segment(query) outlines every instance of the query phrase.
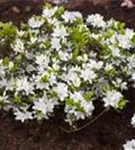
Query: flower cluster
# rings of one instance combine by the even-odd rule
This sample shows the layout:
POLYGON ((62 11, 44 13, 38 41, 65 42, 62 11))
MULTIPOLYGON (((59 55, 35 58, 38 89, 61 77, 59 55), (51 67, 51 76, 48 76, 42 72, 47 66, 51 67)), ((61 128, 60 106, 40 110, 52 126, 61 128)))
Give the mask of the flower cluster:
MULTIPOLYGON (((0 34, 0 44, 7 43, 10 50, 8 54, 3 54, 0 60, 0 101, 1 107, 5 110, 12 109, 15 116, 16 120, 21 120, 23 122, 29 119, 48 119, 55 114, 55 110, 63 110, 64 116, 66 117, 63 119, 71 125, 76 121, 82 119, 91 118, 94 110, 96 109, 95 104, 96 101, 100 103, 101 107, 117 109, 123 109, 127 101, 122 93, 122 92, 128 88, 129 84, 133 86, 135 85, 135 53, 134 49, 135 45, 135 34, 133 30, 124 27, 123 23, 121 23, 112 19, 105 22, 100 14, 90 15, 85 20, 80 13, 76 12, 65 11, 63 7, 54 7, 46 5, 41 16, 34 16, 28 20, 28 24, 22 24, 21 29, 14 28, 10 23, 11 28, 14 32, 9 31, 12 36, 8 36, 5 34, 0 34)), ((7 28, 5 26, 1 33, 6 32, 7 28)))
POLYGON ((132 139, 132 140, 125 142, 127 143, 123 145, 124 150, 135 150, 135 139, 132 139))

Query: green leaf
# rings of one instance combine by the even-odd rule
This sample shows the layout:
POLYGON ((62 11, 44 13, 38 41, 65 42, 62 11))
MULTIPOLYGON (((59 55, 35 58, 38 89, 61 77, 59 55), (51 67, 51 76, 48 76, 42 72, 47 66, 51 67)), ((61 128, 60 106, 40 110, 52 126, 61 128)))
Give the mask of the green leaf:
POLYGON ((60 6, 57 11, 56 13, 56 17, 60 17, 64 12, 64 7, 62 6, 60 6))
POLYGON ((87 92, 83 95, 86 100, 89 101, 93 98, 94 94, 94 91, 89 91, 87 92))
POLYGON ((66 98, 66 105, 67 105, 71 106, 74 105, 74 99, 70 98, 66 98))
POLYGON ((53 98, 58 98, 58 94, 57 93, 53 91, 53 92, 50 93, 50 97, 53 98))
POLYGON ((48 74, 46 74, 41 77, 41 82, 45 83, 49 81, 50 77, 50 75, 48 74))
POLYGON ((71 39, 73 47, 73 49, 77 50, 81 50, 83 47, 87 46, 88 43, 90 39, 90 33, 87 27, 82 25, 79 25, 70 29, 72 30, 71 37, 71 39))
POLYGON ((7 57, 6 56, 3 60, 3 64, 6 66, 10 65, 9 64, 9 58, 7 57))
POLYGON ((21 104, 22 102, 22 96, 20 95, 16 96, 15 96, 13 101, 14 101, 15 104, 21 104))
POLYGON ((121 99, 118 104, 118 107, 121 111, 123 109, 128 101, 124 99, 121 99))
POLYGON ((113 89, 113 87, 108 83, 106 83, 103 87, 103 89, 105 92, 110 91, 114 90, 113 89))
POLYGON ((8 23, 0 23, 0 37, 7 37, 9 39, 15 37, 15 36, 17 32, 17 28, 10 22, 8 23))
POLYGON ((49 49, 51 46, 51 44, 49 40, 46 40, 44 43, 45 49, 49 49))
POLYGON ((46 3, 44 7, 45 8, 52 9, 52 5, 50 3, 46 3))
POLYGON ((134 45, 135 43, 135 34, 132 38, 132 41, 134 45))

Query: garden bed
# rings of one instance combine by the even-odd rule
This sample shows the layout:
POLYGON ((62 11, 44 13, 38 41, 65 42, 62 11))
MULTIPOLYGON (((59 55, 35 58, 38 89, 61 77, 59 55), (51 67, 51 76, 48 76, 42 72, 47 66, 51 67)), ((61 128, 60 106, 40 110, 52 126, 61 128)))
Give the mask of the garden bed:
MULTIPOLYGON (((134 112, 135 100, 134 94, 135 90, 131 89, 125 94, 130 102, 127 106, 122 113, 116 112, 112 110, 108 113, 105 114, 92 124, 86 128, 78 132, 73 133, 69 134, 65 133, 60 127, 59 125, 63 126, 63 124, 58 121, 53 119, 49 121, 45 121, 40 125, 33 121, 28 122, 23 124, 19 122, 15 121, 10 113, 6 114, 1 111, 0 120, 1 124, 0 125, 0 150, 38 150, 36 149, 43 150, 72 150, 70 149, 77 150, 122 150, 122 146, 125 142, 125 141, 130 139, 135 138, 135 131, 130 124, 130 120, 134 112)), ((135 29, 135 19, 134 21, 135 12, 134 8, 132 9, 120 8, 121 1, 113 0, 105 5, 98 5, 94 6, 91 2, 87 1, 80 4, 76 4, 72 5, 72 4, 65 5, 68 9, 73 10, 77 10, 81 12, 85 16, 96 12, 101 14, 107 19, 112 17, 118 20, 126 22, 127 26, 135 29)), ((21 22, 27 22, 28 18, 34 14, 40 14, 42 10, 43 2, 12 2, 0 4, 0 20, 5 22, 9 21, 13 21, 14 23, 19 26, 21 22)))

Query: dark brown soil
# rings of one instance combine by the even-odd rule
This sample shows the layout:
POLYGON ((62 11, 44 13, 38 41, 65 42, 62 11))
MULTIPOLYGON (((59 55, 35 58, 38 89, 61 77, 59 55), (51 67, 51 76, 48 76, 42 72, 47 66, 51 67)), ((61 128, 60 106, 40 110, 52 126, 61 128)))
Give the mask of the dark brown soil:
MULTIPOLYGON (((61 130, 58 125, 60 123, 56 120, 44 121, 41 125, 34 121, 23 124, 14 120, 10 113, 8 114, 0 112, 0 150, 123 150, 122 146, 125 142, 125 141, 130 139, 135 138, 135 129, 132 128, 130 124, 130 119, 135 111, 135 91, 133 89, 125 93, 127 98, 131 102, 127 104, 127 106, 122 113, 116 112, 112 110, 108 112, 101 117, 95 122, 91 125, 84 129, 78 132, 74 133, 68 134, 61 130)), ((100 13, 104 15, 106 19, 113 17, 118 20, 124 21, 128 27, 135 28, 135 18, 134 20, 135 12, 135 8, 129 10, 125 8, 120 8, 121 0, 112 0, 111 2, 101 6, 99 5, 95 6, 90 2, 88 0, 84 0, 85 2, 80 3, 76 0, 65 6, 66 8, 73 10, 78 10, 82 12, 85 17, 87 14, 96 13, 100 13)), ((38 2, 36 3, 28 1, 26 2, 16 2, 4 3, 0 4, 0 20, 5 22, 6 21, 13 21, 17 26, 22 22, 26 22, 29 17, 33 14, 40 14, 42 9, 43 2, 38 2)))

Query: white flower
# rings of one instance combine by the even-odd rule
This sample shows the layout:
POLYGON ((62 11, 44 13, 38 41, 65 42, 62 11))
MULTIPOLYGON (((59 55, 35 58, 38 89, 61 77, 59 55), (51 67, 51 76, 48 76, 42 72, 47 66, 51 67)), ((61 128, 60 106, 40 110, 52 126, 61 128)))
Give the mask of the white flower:
POLYGON ((7 79, 2 77, 0 80, 0 88, 7 87, 8 86, 8 82, 7 79))
POLYGON ((14 113, 15 117, 16 120, 20 120, 21 122, 25 122, 24 121, 29 119, 33 119, 32 112, 26 111, 21 111, 18 109, 16 109, 14 113))
POLYGON ((19 53, 23 53, 25 49, 23 41, 18 38, 17 38, 11 46, 16 54, 19 53))
POLYGON ((25 54, 25 55, 28 60, 32 60, 35 59, 35 54, 31 53, 33 52, 28 52, 28 50, 25 54))
MULTIPOLYGON (((10 78, 10 80, 5 81, 5 90, 10 91, 8 90, 13 91, 14 90, 15 84, 15 79, 14 78, 10 78)), ((4 85, 4 84, 3 83, 3 85, 4 85)))
POLYGON ((10 71, 14 66, 14 63, 13 62, 9 62, 8 67, 10 71))
POLYGON ((76 66, 71 67, 71 69, 69 69, 69 71, 79 73, 81 72, 81 67, 80 67, 76 65, 76 66))
POLYGON ((53 70, 58 71, 60 68, 59 64, 55 63, 54 62, 52 66, 53 70))
POLYGON ((33 81, 36 87, 36 89, 38 89, 42 90, 47 89, 48 91, 49 87, 49 84, 47 83, 41 82, 41 79, 42 75, 36 75, 38 76, 33 75, 32 78, 33 81))
POLYGON ((38 70, 43 70, 48 67, 48 65, 50 61, 49 57, 45 55, 41 54, 42 55, 36 56, 36 62, 35 60, 36 64, 38 64, 39 65, 38 70))
POLYGON ((134 128, 135 127, 135 113, 131 119, 131 124, 134 128))
MULTIPOLYGON (((87 69, 91 69, 89 70, 94 69, 101 69, 103 65, 103 62, 102 61, 96 62, 95 60, 91 59, 90 58, 88 63, 83 63, 82 66, 84 70, 87 69)), ((85 59, 85 58, 84 57, 84 59, 85 59)), ((87 59, 86 58, 86 60, 87 60, 87 59)))
POLYGON ((102 35, 100 34, 91 33, 90 36, 92 38, 96 40, 99 40, 102 35))
POLYGON ((119 78, 117 78, 116 81, 112 81, 112 82, 116 88, 120 88, 122 90, 126 90, 127 88, 127 82, 121 82, 123 81, 119 78))
POLYGON ((60 21, 58 19, 54 18, 47 18, 47 20, 50 25, 54 25, 55 27, 60 25, 60 21))
POLYGON ((63 101, 65 97, 66 98, 68 95, 68 88, 66 84, 58 82, 56 87, 53 88, 53 91, 56 92, 60 100, 63 101))
POLYGON ((34 66, 30 64, 28 66, 27 64, 26 71, 29 73, 36 70, 34 66))
POLYGON ((135 82, 135 72, 133 72, 132 75, 131 79, 132 77, 132 81, 133 79, 135 82))
POLYGON ((124 49, 130 49, 132 47, 131 42, 131 40, 127 37, 129 36, 119 34, 118 36, 117 34, 117 39, 119 43, 119 46, 124 49))
POLYGON ((113 27, 113 25, 116 29, 117 28, 118 22, 111 18, 111 19, 107 21, 107 27, 113 27))
POLYGON ((87 23, 89 23, 94 27, 100 27, 104 28, 106 25, 105 21, 103 20, 103 16, 102 16, 99 14, 95 14, 93 15, 89 15, 87 19, 86 20, 87 23))
POLYGON ((37 18, 33 17, 29 19, 28 23, 31 28, 39 28, 44 24, 44 20, 43 19, 39 19, 37 18))
POLYGON ((72 125, 72 122, 76 120, 83 119, 85 119, 85 114, 83 112, 76 110, 76 106, 72 105, 74 106, 68 105, 67 106, 66 104, 64 112, 65 111, 67 113, 66 117, 68 117, 64 120, 67 122, 71 125, 72 125))
POLYGON ((37 39, 37 37, 30 37, 30 44, 32 44, 36 43, 37 39))
POLYGON ((37 111, 40 111, 44 114, 48 113, 47 112, 46 104, 45 103, 44 99, 40 98, 38 101, 34 102, 34 104, 33 109, 37 111))
POLYGON ((69 34, 67 32, 65 27, 63 26, 56 26, 56 29, 55 27, 53 34, 52 32, 52 36, 56 38, 65 39, 65 36, 66 38, 69 34))
POLYGON ((54 100, 48 99, 47 95, 44 93, 43 97, 38 99, 38 100, 34 102, 34 106, 33 107, 32 106, 33 110, 42 112, 42 113, 44 116, 44 118, 48 119, 49 112, 50 113, 52 113, 55 105, 57 104, 54 100))
POLYGON ((112 64, 109 64, 107 63, 104 69, 106 70, 104 71, 109 71, 113 69, 113 68, 112 64))
POLYGON ((121 100, 123 96, 122 95, 120 92, 113 90, 111 91, 107 91, 106 95, 107 96, 103 98, 104 106, 106 107, 111 106, 115 108, 119 107, 118 106, 119 101, 121 100))
POLYGON ((109 47, 111 51, 113 56, 119 57, 120 56, 120 52, 119 48, 115 47, 111 45, 109 45, 109 47))
POLYGON ((72 98, 73 99, 75 103, 81 101, 85 101, 84 97, 83 97, 81 92, 77 92, 75 91, 74 93, 70 93, 70 98, 72 98))
POLYGON ((76 21, 77 18, 82 18, 82 16, 80 12, 71 12, 65 11, 63 15, 62 16, 62 17, 65 21, 66 23, 71 22, 72 24, 75 20, 76 21))
POLYGON ((81 79, 80 78, 77 74, 77 73, 71 70, 68 70, 70 71, 66 74, 63 74, 62 77, 62 79, 68 83, 69 85, 73 84, 75 87, 79 87, 81 83, 81 79))
POLYGON ((34 87, 33 84, 28 81, 27 77, 22 77, 21 79, 17 79, 16 84, 16 91, 25 91, 26 95, 33 94, 34 87))
POLYGON ((56 49, 56 51, 59 51, 61 49, 60 38, 52 38, 51 41, 51 47, 52 49, 56 49))
POLYGON ((129 68, 129 70, 133 70, 131 69, 135 68, 135 55, 133 54, 132 56, 127 58, 127 59, 129 63, 127 64, 129 68))
POLYGON ((121 90, 127 90, 128 89, 127 86, 127 82, 122 82, 120 86, 121 90))
POLYGON ((53 74, 50 75, 49 84, 52 85, 57 83, 57 77, 53 74))
POLYGON ((126 29, 125 30, 125 35, 130 39, 132 39, 134 35, 135 35, 134 30, 128 28, 126 29))
POLYGON ((70 93, 70 98, 72 98, 73 99, 75 103, 80 102, 81 106, 82 107, 83 107, 85 112, 87 116, 91 116, 92 112, 94 109, 93 103, 90 101, 85 100, 82 94, 82 92, 77 92, 75 91, 74 93, 70 93))
POLYGON ((25 32, 21 30, 17 30, 17 32, 18 36, 22 37, 25 33, 25 32))
POLYGON ((117 38, 117 33, 113 33, 113 35, 109 38, 107 38, 105 42, 107 43, 107 41, 109 45, 112 44, 112 45, 116 45, 117 44, 117 40, 116 36, 117 38))
POLYGON ((93 70, 90 70, 89 68, 81 71, 81 75, 80 75, 84 80, 85 81, 89 81, 91 83, 93 82, 91 81, 97 77, 97 76, 93 70))
POLYGON ((2 65, 3 61, 3 59, 0 59, 0 67, 2 65))
POLYGON ((60 57, 60 59, 64 61, 69 61, 67 60, 71 58, 70 54, 64 51, 59 51, 58 53, 60 57))
POLYGON ((85 119, 85 114, 82 112, 81 111, 77 111, 75 110, 76 108, 77 107, 73 106, 66 105, 65 109, 63 110, 67 113, 66 116, 65 122, 70 123, 68 124, 72 126, 74 121, 76 121, 80 119, 85 119))
POLYGON ((2 97, 0 94, 0 103, 9 103, 8 97, 6 91, 4 91, 2 97))
POLYGON ((82 67, 85 71, 85 69, 90 69, 90 70, 94 68, 96 64, 96 62, 97 61, 93 60, 90 59, 88 63, 84 63, 83 62, 82 67))
POLYGON ((6 72, 6 68, 2 65, 0 65, 0 76, 1 78, 5 76, 6 72))
POLYGON ((65 112, 67 113, 66 117, 67 117, 65 121, 69 123, 71 126, 72 124, 72 122, 80 119, 85 119, 86 115, 88 117, 92 115, 92 111, 94 110, 94 106, 93 106, 92 102, 90 102, 86 101, 82 95, 82 92, 77 92, 75 91, 74 93, 70 93, 70 98, 74 100, 74 103, 80 103, 80 106, 83 107, 84 113, 83 111, 79 111, 77 105, 66 105, 65 108, 65 112))
POLYGON ((127 143, 123 145, 124 150, 135 150, 135 139, 132 139, 132 140, 125 142, 127 143))
POLYGON ((102 68, 104 63, 102 61, 98 61, 100 62, 97 62, 94 68, 97 69, 101 69, 102 68))
POLYGON ((73 75, 73 73, 69 75, 72 75, 70 76, 69 77, 75 87, 79 87, 81 84, 81 80, 78 75, 74 73, 73 75))
POLYGON ((96 61, 91 59, 91 61, 90 59, 88 64, 86 64, 85 68, 94 69, 92 68, 97 69, 98 69, 98 70, 102 68, 103 64, 103 62, 102 61, 96 62, 96 61))
POLYGON ((85 100, 81 102, 81 106, 83 107, 85 112, 88 117, 91 116, 94 109, 94 105, 93 105, 92 101, 87 101, 85 100))
POLYGON ((58 9, 57 5, 56 7, 52 8, 53 9, 45 8, 43 11, 43 12, 42 16, 46 18, 50 18, 55 15, 55 14, 58 9))
POLYGON ((88 60, 88 56, 89 55, 85 54, 82 56, 78 56, 77 59, 79 61, 87 62, 88 60))

